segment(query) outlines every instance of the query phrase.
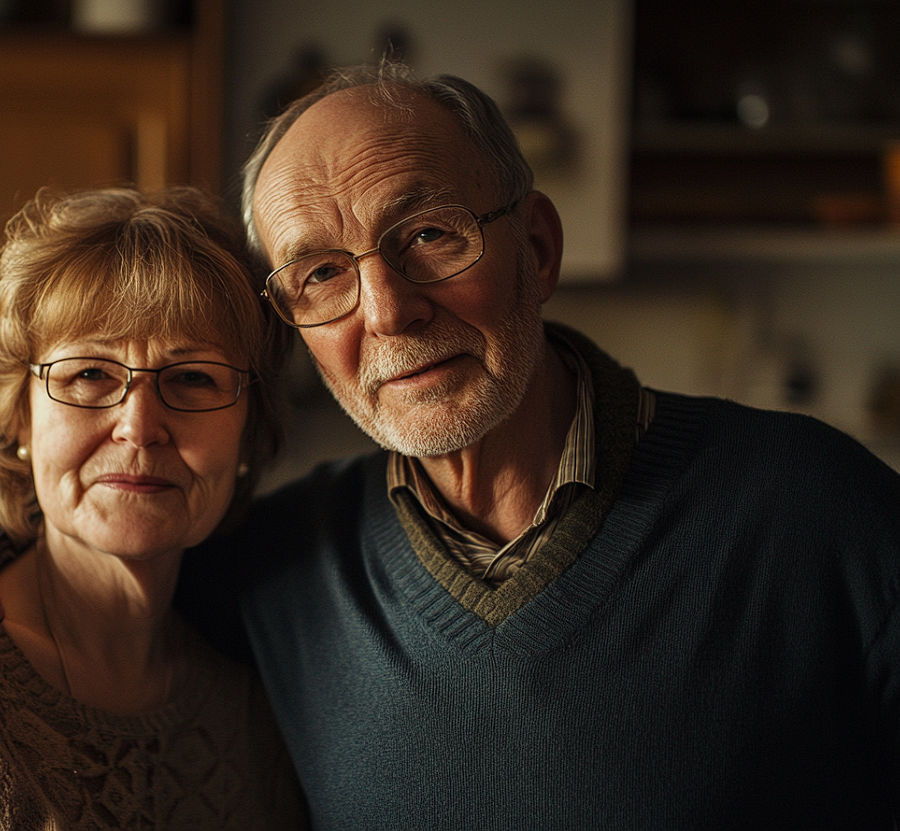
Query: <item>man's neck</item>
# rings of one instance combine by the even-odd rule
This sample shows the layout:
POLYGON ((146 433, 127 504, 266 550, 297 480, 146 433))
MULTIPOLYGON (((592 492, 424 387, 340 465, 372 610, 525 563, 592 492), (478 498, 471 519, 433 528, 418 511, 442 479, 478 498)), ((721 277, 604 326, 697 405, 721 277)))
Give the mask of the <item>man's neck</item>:
POLYGON ((520 405, 511 417, 496 427, 477 443, 454 453, 419 460, 428 476, 463 526, 480 533, 501 545, 515 537, 530 524, 557 471, 568 431, 575 414, 576 402, 576 379, 565 366, 554 349, 550 346, 534 380, 520 405))

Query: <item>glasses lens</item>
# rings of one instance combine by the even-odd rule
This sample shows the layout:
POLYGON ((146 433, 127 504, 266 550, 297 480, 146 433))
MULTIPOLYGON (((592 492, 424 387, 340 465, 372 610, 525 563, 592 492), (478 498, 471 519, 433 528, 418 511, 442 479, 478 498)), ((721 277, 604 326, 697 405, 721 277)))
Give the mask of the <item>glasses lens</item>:
POLYGON ((223 364, 208 362, 177 363, 166 367, 158 374, 160 394, 165 404, 173 409, 185 411, 205 411, 226 408, 237 402, 241 391, 241 374, 239 370, 223 364))
POLYGON ((101 359, 82 358, 60 359, 49 366, 47 372, 47 390, 50 397, 56 401, 81 407, 98 408, 113 406, 120 401, 128 383, 128 370, 117 363, 101 359))
POLYGON ((352 311, 357 303, 359 288, 359 276, 355 261, 343 252, 335 251, 326 251, 303 257, 285 265, 270 276, 267 282, 267 291, 277 309, 287 321, 299 326, 310 326, 332 321, 352 311))
POLYGON ((382 255, 389 264, 411 281, 423 283, 439 281, 460 273, 475 263, 483 254, 483 235, 476 220, 469 211, 460 207, 442 207, 415 215, 388 230, 381 239, 380 248, 382 255))

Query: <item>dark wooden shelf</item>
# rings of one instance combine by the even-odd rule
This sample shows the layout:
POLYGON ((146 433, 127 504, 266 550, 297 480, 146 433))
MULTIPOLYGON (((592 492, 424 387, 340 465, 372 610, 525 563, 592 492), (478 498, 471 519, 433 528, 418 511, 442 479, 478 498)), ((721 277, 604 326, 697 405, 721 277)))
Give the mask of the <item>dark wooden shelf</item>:
POLYGON ((677 122, 635 125, 632 134, 632 152, 641 155, 697 155, 726 157, 743 156, 792 156, 796 155, 835 156, 879 155, 887 143, 900 141, 900 124, 867 124, 811 123, 771 125, 758 129, 731 124, 677 122))
POLYGON ((0 27, 0 215, 3 222, 43 185, 74 189, 129 183, 151 190, 170 184, 192 183, 218 193, 221 189, 221 153, 224 14, 220 0, 195 0, 191 26, 175 26, 137 35, 89 35, 71 31, 59 25, 22 24, 0 27))
POLYGON ((628 254, 635 262, 720 262, 808 264, 886 264, 900 266, 900 228, 872 228, 841 230, 776 226, 764 227, 713 225, 680 227, 669 225, 639 225, 631 228, 628 254))

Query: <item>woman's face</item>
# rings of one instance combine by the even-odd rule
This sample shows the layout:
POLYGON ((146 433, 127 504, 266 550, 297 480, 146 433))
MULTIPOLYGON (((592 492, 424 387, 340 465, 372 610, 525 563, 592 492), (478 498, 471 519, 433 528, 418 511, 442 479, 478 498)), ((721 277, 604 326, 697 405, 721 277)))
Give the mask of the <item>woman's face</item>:
MULTIPOLYGON (((235 406, 210 412, 183 412, 170 409, 159 398, 153 373, 135 373, 125 402, 106 409, 84 409, 50 400, 43 380, 32 377, 30 391, 31 428, 19 440, 30 449, 35 489, 43 513, 47 540, 52 552, 60 546, 87 549, 130 559, 147 559, 161 554, 178 553, 206 538, 221 520, 231 501, 238 468, 242 433, 247 417, 247 396, 244 390, 235 406)), ((181 361, 217 361, 244 368, 247 363, 217 347, 195 342, 108 341, 92 337, 58 344, 35 357, 38 364, 70 357, 110 358, 133 368, 155 369, 181 361)))

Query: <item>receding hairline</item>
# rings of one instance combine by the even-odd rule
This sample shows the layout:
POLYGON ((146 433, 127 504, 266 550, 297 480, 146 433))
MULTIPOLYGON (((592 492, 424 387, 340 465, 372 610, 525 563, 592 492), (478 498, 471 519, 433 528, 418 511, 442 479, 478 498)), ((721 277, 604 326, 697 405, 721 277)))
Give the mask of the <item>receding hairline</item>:
MULTIPOLYGON (((405 125, 412 131, 425 131, 420 108, 428 109, 454 127, 459 137, 487 168, 487 160, 458 117, 452 110, 426 91, 394 81, 344 88, 334 91, 316 101, 298 115, 286 128, 270 148, 258 170, 254 184, 254 206, 258 188, 273 158, 277 160, 292 137, 316 119, 328 120, 327 109, 337 107, 343 108, 354 103, 352 99, 363 98, 363 105, 367 113, 382 115, 384 125, 402 129, 405 125)), ((377 121, 373 120, 372 127, 377 127, 377 121)), ((357 108, 357 112, 362 112, 362 108, 357 108)))

